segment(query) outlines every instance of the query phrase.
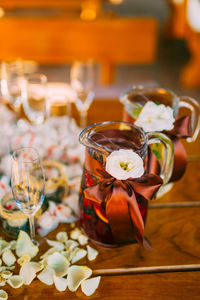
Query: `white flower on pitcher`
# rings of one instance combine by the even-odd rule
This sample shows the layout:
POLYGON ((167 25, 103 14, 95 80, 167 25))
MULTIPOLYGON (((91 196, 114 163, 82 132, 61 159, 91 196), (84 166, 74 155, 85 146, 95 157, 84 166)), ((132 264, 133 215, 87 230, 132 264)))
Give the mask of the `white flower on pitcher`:
POLYGON ((168 130, 172 130, 174 126, 173 124, 175 120, 173 116, 173 110, 171 107, 160 104, 158 105, 151 101, 148 101, 144 106, 135 123, 135 125, 136 125, 142 128, 145 132, 158 131, 168 130))
POLYGON ((119 180, 125 180, 129 178, 136 178, 141 177, 144 173, 143 161, 141 157, 138 154, 131 150, 119 149, 121 150, 113 151, 106 159, 106 170, 110 175, 119 180))

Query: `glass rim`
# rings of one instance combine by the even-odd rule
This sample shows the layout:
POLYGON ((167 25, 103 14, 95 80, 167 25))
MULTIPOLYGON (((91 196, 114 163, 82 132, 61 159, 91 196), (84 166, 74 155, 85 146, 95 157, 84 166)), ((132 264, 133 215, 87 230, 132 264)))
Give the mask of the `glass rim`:
POLYGON ((37 72, 36 72, 26 75, 25 76, 26 81, 30 84, 46 84, 47 82, 47 76, 45 74, 37 72))
POLYGON ((147 135, 142 128, 139 127, 129 122, 121 121, 104 121, 106 122, 101 122, 92 124, 88 126, 81 131, 79 135, 79 142, 83 145, 87 147, 90 146, 89 137, 90 136, 89 133, 91 133, 91 129, 94 128, 94 129, 99 127, 100 126, 105 126, 111 124, 123 124, 128 126, 133 129, 136 129, 141 135, 141 146, 137 149, 139 150, 146 146, 148 142, 148 138, 147 135))
POLYGON ((119 99, 122 104, 127 104, 131 101, 128 98, 128 97, 131 92, 138 92, 153 91, 157 91, 162 90, 167 92, 171 95, 172 95, 175 100, 175 101, 179 102, 179 96, 174 92, 170 89, 163 87, 162 87, 155 85, 148 86, 138 85, 133 85, 121 93, 119 99))
POLYGON ((37 157, 32 159, 31 161, 29 160, 30 161, 23 160, 23 163, 31 163, 39 161, 39 162, 41 161, 40 156, 38 152, 35 148, 31 147, 22 147, 15 149, 12 154, 12 158, 17 162, 19 160, 17 156, 17 153, 21 153, 19 152, 24 151, 24 154, 26 150, 29 151, 27 150, 35 152, 34 155, 35 153, 37 157))

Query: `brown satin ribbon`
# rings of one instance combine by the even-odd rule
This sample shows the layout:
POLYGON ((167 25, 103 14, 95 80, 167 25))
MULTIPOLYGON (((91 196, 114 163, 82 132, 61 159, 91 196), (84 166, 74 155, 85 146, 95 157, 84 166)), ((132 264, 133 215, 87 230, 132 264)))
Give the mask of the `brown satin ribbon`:
POLYGON ((158 176, 154 174, 147 174, 137 179, 117 180, 105 171, 102 165, 98 161, 91 157, 86 149, 86 159, 85 166, 88 172, 100 178, 99 183, 84 190, 84 196, 88 199, 94 202, 105 206, 106 218, 107 218, 113 235, 115 240, 118 244, 131 242, 135 239, 146 248, 150 248, 151 247, 144 235, 144 222, 139 209, 136 198, 136 194, 139 194, 147 200, 151 200, 154 195, 161 185, 163 180, 158 176))
MULTIPOLYGON (((174 165, 172 175, 169 181, 170 182, 176 181, 180 179, 183 175, 185 171, 187 163, 187 155, 185 150, 180 140, 180 138, 186 138, 191 136, 191 117, 189 116, 184 116, 184 117, 177 119, 174 124, 174 128, 170 131, 165 131, 164 133, 172 140, 174 148, 174 165)), ((146 162, 147 169, 149 173, 159 174, 160 170, 158 162, 155 156, 149 148, 149 156, 146 162)), ((130 116, 125 110, 124 113, 124 120, 128 122, 134 123, 135 119, 130 116)))

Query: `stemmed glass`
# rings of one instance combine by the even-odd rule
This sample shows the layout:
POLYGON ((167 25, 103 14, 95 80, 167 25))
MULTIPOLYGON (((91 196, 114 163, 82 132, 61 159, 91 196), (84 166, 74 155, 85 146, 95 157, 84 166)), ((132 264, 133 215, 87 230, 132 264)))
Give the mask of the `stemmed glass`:
POLYGON ((5 62, 2 62, 1 67, 1 80, 0 84, 2 97, 4 102, 14 110, 15 112, 19 113, 21 108, 21 103, 22 89, 24 77, 23 63, 20 59, 15 61, 5 62))
POLYGON ((80 114, 80 126, 81 128, 85 128, 87 124, 87 120, 88 110, 94 98, 93 85, 94 87, 94 67, 93 62, 90 60, 86 62, 83 62, 77 61, 72 64, 70 75, 71 84, 72 88, 76 91, 77 95, 76 94, 75 104, 80 114))
POLYGON ((45 181, 44 172, 41 162, 40 157, 36 149, 26 147, 28 148, 21 148, 14 151, 12 157, 11 180, 11 184, 13 196, 16 203, 20 210, 26 214, 29 218, 30 232, 31 239, 34 240, 35 232, 34 217, 36 213, 40 208, 44 200, 45 185, 45 181))
POLYGON ((46 115, 46 107, 47 85, 47 78, 44 74, 38 73, 34 73, 27 76, 23 86, 22 97, 23 106, 25 113, 30 121, 35 125, 39 125, 43 123, 45 119, 46 115))
POLYGON ((57 137, 57 142, 58 146, 61 146, 61 144, 65 143, 71 135, 71 127, 70 129, 71 121, 71 105, 69 97, 62 91, 56 91, 58 92, 53 92, 49 93, 47 100, 48 114, 50 123, 56 131, 57 137))

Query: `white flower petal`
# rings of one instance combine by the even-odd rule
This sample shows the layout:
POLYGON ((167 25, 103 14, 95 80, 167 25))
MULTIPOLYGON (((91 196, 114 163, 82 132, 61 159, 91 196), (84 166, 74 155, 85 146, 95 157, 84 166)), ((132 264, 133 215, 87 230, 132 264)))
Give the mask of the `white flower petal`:
POLYGON ((55 252, 47 258, 47 262, 48 266, 54 269, 56 277, 57 276, 61 276, 61 277, 66 275, 68 271, 69 265, 69 261, 66 259, 67 258, 58 252, 55 252))
POLYGON ((65 242, 65 246, 67 250, 72 250, 78 246, 80 245, 75 241, 70 239, 65 242))
POLYGON ((50 255, 58 251, 53 247, 49 249, 41 256, 39 257, 42 259, 44 259, 50 255))
POLYGON ((53 278, 55 285, 56 289, 61 292, 66 290, 67 286, 67 279, 62 278, 54 275, 53 278))
POLYGON ((6 270, 8 268, 5 266, 1 266, 0 269, 0 273, 6 270))
POLYGON ((95 291, 98 287, 100 282, 101 277, 99 276, 97 277, 95 277, 90 279, 84 280, 81 284, 81 289, 83 293, 87 296, 91 296, 95 291))
POLYGON ((6 269, 7 270, 14 270, 15 269, 15 265, 11 266, 7 266, 6 269))
POLYGON ((30 255, 26 254, 25 254, 17 260, 17 263, 21 266, 29 262, 31 259, 30 255))
POLYGON ((72 264, 80 260, 86 256, 87 252, 86 250, 82 249, 76 248, 73 254, 72 260, 71 262, 72 264))
POLYGON ((106 171, 115 178, 119 180, 125 180, 129 178, 136 178, 141 177, 144 173, 143 161, 141 157, 136 153, 133 150, 129 150, 122 149, 114 151, 106 158, 106 171))
POLYGON ((6 271, 1 272, 1 274, 0 274, 2 278, 7 279, 11 277, 13 273, 9 271, 5 270, 6 271))
POLYGON ((10 248, 10 247, 9 243, 4 240, 0 240, 0 254, 1 254, 6 250, 10 248))
POLYGON ((88 242, 88 237, 86 235, 82 234, 81 233, 78 237, 78 243, 79 241, 80 245, 82 245, 82 246, 87 244, 88 242))
POLYGON ((56 236, 56 238, 59 242, 64 243, 68 240, 68 237, 66 232, 58 232, 56 236))
POLYGON ((7 282, 10 286, 14 288, 18 288, 22 286, 24 282, 24 278, 22 276, 18 275, 13 275, 15 276, 11 276, 7 281, 7 282))
POLYGON ((17 241, 13 240, 11 241, 10 241, 9 245, 11 250, 15 250, 16 248, 17 241))
POLYGON ((66 251, 61 251, 61 254, 66 257, 69 262, 71 262, 72 259, 74 254, 73 252, 74 251, 70 249, 66 251))
POLYGON ((77 290, 81 283, 82 282, 86 279, 90 277, 92 273, 92 270, 89 268, 85 266, 78 266, 74 265, 69 268, 67 278, 67 283, 69 290, 73 292, 77 290))
POLYGON ((81 235, 82 234, 79 228, 76 228, 70 232, 70 238, 74 240, 78 240, 79 235, 81 235))
POLYGON ((41 270, 41 265, 39 263, 35 262, 29 262, 25 264, 21 267, 19 274, 20 275, 24 278, 24 283, 25 285, 29 285, 33 280, 36 276, 36 273, 41 270))
POLYGON ((38 246, 35 246, 32 242, 29 236, 26 232, 22 231, 20 231, 17 241, 16 249, 16 253, 19 258, 25 254, 31 255, 30 256, 31 258, 35 257, 39 250, 38 246))
POLYGON ((12 266, 15 262, 16 261, 16 257, 14 255, 11 251, 12 250, 7 250, 3 252, 2 259, 4 263, 8 266, 12 266))
POLYGON ((6 279, 1 279, 0 284, 0 286, 5 286, 6 284, 6 279))
POLYGON ((97 256, 98 255, 98 251, 90 246, 88 245, 87 244, 87 249, 88 255, 87 256, 89 261, 90 261, 94 260, 97 256))
POLYGON ((142 127, 145 132, 169 130, 173 129, 174 125, 173 124, 175 120, 173 116, 173 110, 171 107, 163 105, 163 104, 158 105, 151 101, 148 101, 144 106, 135 123, 136 126, 142 127))
POLYGON ((55 273, 54 269, 53 269, 49 267, 48 267, 45 269, 37 276, 39 280, 47 285, 52 285, 54 281, 53 282, 53 277, 55 273))
POLYGON ((0 292, 0 300, 4 300, 8 299, 8 295, 7 292, 1 289, 0 292))
POLYGON ((49 245, 53 247, 58 251, 62 251, 64 248, 64 244, 60 242, 56 241, 48 240, 49 239, 46 240, 49 245))

